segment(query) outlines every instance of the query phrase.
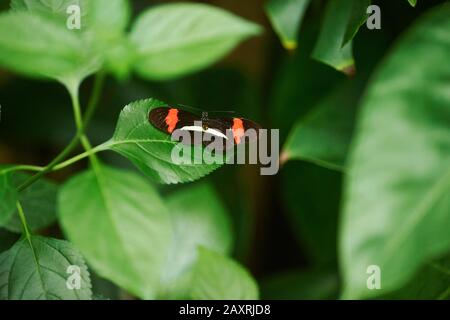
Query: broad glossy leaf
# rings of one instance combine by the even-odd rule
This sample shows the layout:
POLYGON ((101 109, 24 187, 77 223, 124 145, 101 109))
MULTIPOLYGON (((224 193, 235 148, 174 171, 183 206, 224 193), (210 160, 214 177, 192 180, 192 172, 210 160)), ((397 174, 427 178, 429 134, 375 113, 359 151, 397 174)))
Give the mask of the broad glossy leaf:
POLYGON ((200 247, 198 259, 194 268, 191 286, 191 298, 195 300, 239 300, 258 299, 258 288, 255 281, 246 269, 231 259, 214 251, 200 247))
POLYGON ((141 14, 132 28, 130 38, 137 48, 137 60, 135 66, 137 73, 148 79, 162 80, 181 76, 198 70, 210 65, 223 57, 242 41, 260 33, 260 27, 256 25, 219 8, 208 5, 196 3, 178 3, 156 6, 151 8, 141 14))
MULTIPOLYGON (((18 199, 22 206, 27 220, 28 228, 31 230, 37 230, 50 225, 56 220, 56 201, 58 188, 56 184, 45 179, 40 179, 26 189, 19 193, 18 199)), ((10 231, 19 233, 23 231, 23 228, 16 209, 15 209, 11 217, 4 224, 0 223, 0 225, 10 231)), ((11 174, 13 185, 18 186, 27 179, 31 175, 23 173, 16 172, 11 174)))
POLYGON ((321 100, 316 107, 305 116, 299 119, 293 128, 283 148, 282 157, 284 161, 296 159, 309 161, 325 167, 337 170, 343 170, 344 168, 353 129, 356 110, 360 92, 360 85, 356 82, 352 81, 344 84, 335 89, 329 96, 321 100))
MULTIPOLYGON (((157 182, 164 183, 175 183, 191 181, 201 178, 221 166, 221 164, 207 164, 200 162, 200 164, 193 163, 187 164, 175 164, 171 158, 172 148, 180 148, 177 142, 171 140, 171 136, 162 132, 157 129, 149 122, 148 117, 149 111, 156 107, 168 105, 156 99, 148 99, 134 102, 126 106, 122 111, 119 118, 113 138, 108 144, 110 149, 115 151, 126 157, 131 161, 148 176, 157 182)), ((200 160, 196 155, 202 155, 204 147, 200 146, 196 146, 192 148, 192 154, 196 160, 200 160)))
POLYGON ((0 300, 88 300, 92 297, 90 278, 88 270, 82 256, 69 242, 55 239, 38 236, 32 236, 29 238, 23 238, 16 243, 11 249, 0 254, 0 300), (69 289, 67 282, 76 286, 76 281, 72 282, 70 277, 80 275, 79 289, 75 288, 69 289), (68 269, 70 266, 74 266, 72 270, 68 269))
POLYGON ((336 273, 330 271, 314 270, 305 270, 303 271, 289 271, 271 276, 261 282, 261 293, 262 299, 289 300, 308 300, 331 299, 336 299, 338 291, 338 277, 336 273))
MULTIPOLYGON (((353 0, 334 0, 328 2, 324 14, 324 20, 319 38, 312 54, 312 57, 348 75, 351 75, 355 73, 354 61, 352 51, 352 42, 348 42, 346 45, 342 46, 347 28, 348 23, 351 15, 353 4, 353 0)), ((358 2, 362 0, 354 0, 358 2)))
POLYGON ((298 30, 300 26, 301 22, 311 0, 269 0, 266 5, 265 9, 273 27, 279 36, 284 47, 289 50, 295 49, 297 45, 298 30))
POLYGON ((171 248, 168 255, 162 282, 163 292, 160 294, 171 298, 182 297, 187 298, 190 282, 192 268, 197 258, 197 250, 198 246, 202 246, 223 254, 229 253, 232 243, 232 235, 231 224, 228 213, 224 207, 214 189, 208 184, 203 184, 188 187, 169 196, 166 201, 173 228, 173 235, 171 248))
POLYGON ((168 213, 157 193, 143 177, 134 173, 113 168, 98 164, 91 169, 72 178, 62 187, 59 197, 59 218, 64 231, 67 236, 83 253, 89 263, 99 275, 108 279, 140 298, 152 299, 158 290, 158 284, 169 246, 171 237, 171 228, 168 213))
POLYGON ((425 262, 450 250, 450 121, 450 68, 447 55, 450 51, 450 5, 446 4, 436 8, 424 16, 405 34, 387 59, 380 66, 367 92, 359 118, 356 140, 352 146, 348 175, 346 180, 340 244, 344 277, 345 297, 364 297, 376 294, 384 294, 403 286, 425 262), (366 286, 367 275, 366 270, 369 265, 378 265, 382 272, 382 290, 368 290, 366 286))
POLYGON ((342 44, 343 47, 350 41, 354 38, 359 29, 366 21, 368 16, 367 13, 367 9, 371 4, 371 0, 353 0, 353 2, 349 20, 347 26, 347 27, 342 44))
POLYGON ((27 12, 10 12, 0 14, 0 66, 10 69, 15 72, 34 77, 40 77, 56 79, 72 89, 86 76, 98 69, 98 59, 91 56, 80 38, 76 34, 61 26, 54 20, 42 15, 38 15, 27 12))

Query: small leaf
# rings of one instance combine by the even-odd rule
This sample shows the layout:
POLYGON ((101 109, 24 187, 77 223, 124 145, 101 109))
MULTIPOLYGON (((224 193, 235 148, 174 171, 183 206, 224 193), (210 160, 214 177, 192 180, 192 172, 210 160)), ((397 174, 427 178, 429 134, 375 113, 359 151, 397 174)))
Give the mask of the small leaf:
POLYGON ((130 38, 137 48, 137 60, 134 68, 143 78, 161 80, 175 78, 199 70, 212 64, 224 56, 243 40, 260 33, 259 26, 216 7, 197 3, 178 3, 155 6, 141 14, 132 28, 130 38))
POLYGON ((0 13, 0 48, 0 65, 27 76, 50 78, 58 80, 71 88, 77 85, 85 77, 98 69, 98 58, 90 56, 81 39, 76 34, 61 26, 55 21, 44 16, 26 12, 0 13))
MULTIPOLYGON (((107 144, 111 150, 118 152, 131 161, 148 176, 157 182, 164 183, 175 183, 191 181, 201 178, 221 166, 221 164, 206 164, 201 162, 197 164, 194 162, 190 164, 175 164, 172 160, 171 156, 173 148, 179 148, 178 142, 171 140, 171 136, 164 133, 155 128, 148 120, 148 115, 151 109, 161 106, 166 106, 167 104, 155 99, 148 99, 134 102, 126 106, 122 111, 119 118, 114 135, 111 141, 107 144)), ((203 155, 203 146, 196 146, 192 148, 192 156, 203 155)), ((196 158, 192 160, 203 161, 200 159, 196 158)))
POLYGON ((425 262, 444 254, 450 250, 450 136, 449 131, 450 107, 450 66, 447 61, 450 50, 450 7, 448 3, 437 7, 420 19, 401 39, 392 52, 379 67, 364 99, 359 117, 355 141, 351 149, 346 179, 340 244, 341 256, 341 268, 344 272, 344 298, 358 298, 388 293, 405 285, 425 262), (382 290, 368 290, 366 286, 367 276, 366 269, 371 265, 378 265, 382 273, 382 290))
POLYGON ((231 250, 232 238, 231 223, 228 214, 225 209, 218 196, 210 185, 206 184, 193 186, 169 196, 167 200, 167 205, 173 228, 173 237, 172 244, 164 271, 162 287, 164 291, 162 294, 166 297, 170 294, 170 299, 175 298, 186 298, 189 287, 192 268, 197 258, 197 247, 200 245, 220 253, 227 254, 231 250))
POLYGON ((409 4, 413 7, 415 7, 417 3, 417 0, 408 0, 409 4))
POLYGON ((290 271, 274 275, 261 282, 261 295, 263 299, 288 300, 309 300, 332 299, 336 299, 338 291, 338 277, 336 273, 328 271, 316 270, 306 270, 304 271, 290 271))
POLYGON ((308 114, 304 117, 300 118, 292 130, 283 149, 282 157, 284 161, 295 159, 309 161, 325 167, 337 170, 343 170, 344 168, 352 133, 357 103, 359 99, 360 88, 354 81, 340 86, 332 92, 329 96, 325 98, 308 114))
MULTIPOLYGON (((40 179, 26 189, 19 193, 18 199, 23 207, 29 229, 33 231, 43 228, 52 224, 56 218, 56 200, 58 188, 56 184, 44 179, 40 179)), ((17 210, 4 224, 0 223, 0 225, 10 231, 19 233, 23 231, 22 226, 17 210)), ((23 173, 16 172, 11 174, 14 186, 18 186, 27 179, 31 175, 23 173)))
POLYGON ((350 41, 354 38, 357 33, 359 29, 366 21, 368 17, 367 10, 371 3, 371 0, 353 0, 353 1, 350 17, 344 37, 342 44, 342 48, 350 41))
POLYGON ((328 2, 325 11, 324 21, 322 27, 320 35, 312 54, 312 57, 348 75, 353 75, 355 72, 354 61, 352 51, 352 42, 348 42, 345 46, 342 46, 350 17, 353 5, 353 0, 333 0, 328 2))
POLYGON ((159 290, 158 285, 169 246, 171 237, 171 227, 167 211, 158 195, 145 179, 136 174, 98 164, 93 166, 92 170, 86 171, 70 179, 62 188, 59 195, 59 216, 61 224, 66 235, 83 253, 90 264, 99 275, 108 279, 137 296, 146 299, 154 298, 155 294, 159 290))
POLYGON ((265 6, 265 10, 271 22, 273 27, 279 36, 284 47, 289 50, 295 49, 297 45, 298 32, 301 22, 311 0, 269 0, 265 6))
POLYGON ((74 249, 70 243, 66 241, 38 236, 31 236, 30 239, 24 238, 20 240, 10 249, 4 252, 0 255, 0 300, 90 300, 92 295, 89 273, 83 258, 78 251, 74 249), (67 282, 71 280, 69 277, 78 275, 80 276, 79 289, 75 288, 69 289, 67 282), (75 266, 79 268, 80 273, 69 273, 68 266, 75 266))
POLYGON ((194 268, 191 289, 191 298, 195 300, 245 300, 258 299, 259 294, 257 284, 250 274, 241 265, 227 257, 208 249, 200 247, 198 259, 194 268))

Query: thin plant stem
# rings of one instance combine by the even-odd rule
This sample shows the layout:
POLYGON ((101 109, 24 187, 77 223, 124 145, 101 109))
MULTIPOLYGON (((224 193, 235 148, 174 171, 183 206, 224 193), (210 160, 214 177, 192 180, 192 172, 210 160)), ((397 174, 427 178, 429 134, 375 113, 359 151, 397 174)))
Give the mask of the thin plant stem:
POLYGON ((19 201, 17 201, 16 204, 17 210, 23 227, 25 235, 28 240, 30 240, 31 235, 29 231, 27 222, 24 214, 23 209, 19 201))
MULTIPOLYGON (((83 141, 84 132, 98 105, 103 87, 105 76, 103 72, 99 72, 96 76, 92 93, 84 119, 81 118, 81 111, 79 107, 79 101, 78 106, 74 111, 75 121, 77 125, 77 132, 76 134, 65 148, 43 169, 23 182, 18 188, 19 192, 25 189, 45 175, 53 170, 55 166, 66 158, 77 146, 82 139, 83 141)), ((73 101, 73 93, 76 92, 76 100, 78 101, 78 86, 77 86, 69 91, 73 101)))

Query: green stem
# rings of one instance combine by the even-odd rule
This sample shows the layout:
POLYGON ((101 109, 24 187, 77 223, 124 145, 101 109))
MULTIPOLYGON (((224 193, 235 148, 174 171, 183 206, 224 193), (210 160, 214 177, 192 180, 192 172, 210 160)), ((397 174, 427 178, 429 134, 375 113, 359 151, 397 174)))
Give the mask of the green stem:
POLYGON ((83 125, 85 129, 87 128, 97 107, 100 100, 105 78, 105 73, 102 71, 100 71, 95 78, 91 96, 83 119, 83 125))
POLYGON ((30 240, 31 236, 30 232, 29 231, 27 222, 24 214, 23 209, 19 201, 17 201, 16 204, 19 216, 27 239, 30 240))
MULTIPOLYGON (((98 105, 102 90, 105 76, 104 73, 100 72, 96 76, 93 89, 84 120, 81 119, 81 113, 78 100, 78 86, 74 86, 69 92, 73 101, 73 94, 76 93, 76 98, 78 105, 77 109, 74 108, 75 115, 75 119, 77 126, 77 132, 76 134, 65 148, 42 170, 25 181, 19 186, 18 190, 21 191, 25 189, 45 175, 53 170, 55 166, 66 158, 76 147, 81 139, 82 141, 83 139, 84 132, 98 105)), ((31 170, 35 172, 39 170, 31 170)), ((31 168, 30 166, 27 170, 31 168)))
POLYGON ((74 114, 75 122, 78 132, 81 132, 80 141, 82 145, 86 152, 89 152, 89 160, 93 166, 98 166, 98 160, 94 153, 90 152, 92 150, 92 146, 89 141, 89 140, 83 131, 83 121, 81 115, 81 111, 79 99, 78 88, 74 90, 69 90, 71 98, 73 110, 74 114))
POLYGON ((99 145, 84 152, 56 165, 53 169, 54 171, 63 169, 64 168, 71 165, 72 164, 85 158, 95 154, 98 152, 103 151, 108 149, 109 145, 108 143, 104 143, 100 145, 99 145))
POLYGON ((2 175, 10 172, 21 171, 31 171, 40 172, 46 168, 44 167, 29 165, 17 165, 1 170, 0 171, 0 175, 2 175))
POLYGON ((55 166, 70 154, 75 148, 78 144, 78 139, 79 141, 80 136, 78 133, 70 142, 52 161, 41 171, 31 177, 22 183, 18 188, 19 192, 25 189, 41 178, 43 176, 52 171, 53 167, 55 166))
MULTIPOLYGON (((108 141, 89 150, 75 156, 65 161, 61 162, 54 166, 51 171, 57 171, 67 167, 93 154, 103 151, 108 150, 112 142, 108 141)), ((12 172, 21 171, 35 171, 39 173, 47 169, 44 167, 35 166, 27 165, 18 165, 6 169, 0 170, 0 175, 12 172)))

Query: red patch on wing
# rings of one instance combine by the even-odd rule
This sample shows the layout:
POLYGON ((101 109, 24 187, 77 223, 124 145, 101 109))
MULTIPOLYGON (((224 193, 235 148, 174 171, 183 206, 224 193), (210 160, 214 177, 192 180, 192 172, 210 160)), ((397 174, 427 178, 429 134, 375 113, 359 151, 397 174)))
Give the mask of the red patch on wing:
POLYGON ((242 136, 244 136, 244 127, 243 122, 241 119, 237 118, 233 118, 233 122, 232 129, 234 139, 236 144, 239 144, 241 141, 242 136))
POLYGON ((168 113, 165 119, 165 123, 166 123, 168 127, 167 130, 170 133, 172 133, 176 126, 179 120, 178 115, 178 110, 173 108, 171 108, 168 113))

